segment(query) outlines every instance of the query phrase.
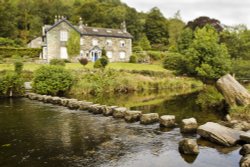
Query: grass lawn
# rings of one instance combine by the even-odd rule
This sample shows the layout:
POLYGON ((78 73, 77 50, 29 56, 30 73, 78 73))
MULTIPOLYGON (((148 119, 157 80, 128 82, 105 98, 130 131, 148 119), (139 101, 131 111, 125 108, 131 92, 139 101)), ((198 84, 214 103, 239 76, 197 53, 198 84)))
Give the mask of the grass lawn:
MULTIPOLYGON (((143 70, 160 71, 166 71, 161 65, 151 64, 142 64, 124 63, 109 63, 107 67, 107 68, 111 69, 115 69, 120 70, 118 69, 131 70, 143 70)), ((24 66, 24 70, 33 71, 40 67, 41 65, 42 64, 29 63, 25 63, 24 66)), ((71 69, 72 70, 82 68, 84 67, 79 63, 67 63, 66 66, 67 69, 71 69)), ((13 64, 0 64, 0 71, 5 70, 13 70, 14 68, 13 64)), ((92 69, 93 69, 93 63, 88 63, 85 68, 92 69)))

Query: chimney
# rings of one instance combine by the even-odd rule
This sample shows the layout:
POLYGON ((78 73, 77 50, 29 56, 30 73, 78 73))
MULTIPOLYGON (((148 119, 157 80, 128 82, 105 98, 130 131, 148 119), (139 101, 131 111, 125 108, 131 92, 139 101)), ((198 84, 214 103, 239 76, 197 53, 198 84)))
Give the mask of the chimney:
POLYGON ((83 23, 82 19, 83 18, 79 17, 79 29, 83 29, 83 25, 84 27, 83 23))
POLYGON ((126 22, 124 20, 121 24, 121 30, 125 33, 127 33, 126 22))

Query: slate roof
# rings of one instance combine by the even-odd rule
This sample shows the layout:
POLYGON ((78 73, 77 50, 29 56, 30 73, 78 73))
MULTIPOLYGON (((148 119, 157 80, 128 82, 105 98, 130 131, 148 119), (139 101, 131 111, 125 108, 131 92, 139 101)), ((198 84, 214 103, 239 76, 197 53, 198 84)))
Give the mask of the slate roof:
POLYGON ((62 19, 53 25, 46 28, 46 33, 48 32, 55 27, 61 23, 64 22, 66 23, 75 30, 82 35, 91 36, 111 37, 122 38, 133 38, 133 37, 130 33, 126 32, 121 31, 123 30, 118 29, 104 28, 100 28, 84 26, 83 27, 82 29, 79 29, 79 26, 75 26, 70 23, 69 21, 64 18, 62 19))

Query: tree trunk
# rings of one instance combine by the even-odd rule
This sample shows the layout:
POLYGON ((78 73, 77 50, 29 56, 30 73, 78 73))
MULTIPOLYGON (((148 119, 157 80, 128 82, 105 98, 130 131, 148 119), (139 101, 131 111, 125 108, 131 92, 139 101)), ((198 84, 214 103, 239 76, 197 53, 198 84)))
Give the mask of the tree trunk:
POLYGON ((227 74, 219 79, 216 84, 217 88, 223 95, 227 103, 231 106, 236 106, 234 105, 241 106, 245 106, 249 104, 250 104, 250 95, 247 89, 246 89, 237 81, 229 74, 227 74))

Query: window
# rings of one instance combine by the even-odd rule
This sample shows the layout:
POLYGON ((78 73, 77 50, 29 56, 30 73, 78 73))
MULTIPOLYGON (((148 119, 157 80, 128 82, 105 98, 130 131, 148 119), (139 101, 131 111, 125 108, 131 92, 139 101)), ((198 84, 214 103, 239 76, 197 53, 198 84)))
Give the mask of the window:
POLYGON ((94 39, 92 41, 92 45, 95 46, 99 45, 98 44, 98 40, 94 39))
POLYGON ((124 52, 120 52, 120 54, 119 55, 121 60, 124 60, 126 56, 126 53, 124 52))
POLYGON ((91 29, 95 32, 98 32, 98 29, 91 29))
POLYGON ((80 45, 84 45, 84 39, 82 38, 80 38, 80 45))
POLYGON ((106 42, 107 46, 112 46, 112 40, 107 40, 106 42))
POLYGON ((120 47, 125 47, 125 41, 120 41, 120 47))
POLYGON ((106 30, 107 33, 112 33, 112 31, 110 30, 106 30))
POLYGON ((66 31, 60 31, 60 40, 63 41, 67 41, 68 39, 68 32, 66 31))
POLYGON ((80 50, 80 56, 82 57, 84 55, 84 51, 82 50, 80 50))
POLYGON ((107 53, 107 57, 110 59, 111 59, 113 55, 112 51, 108 51, 107 53))

